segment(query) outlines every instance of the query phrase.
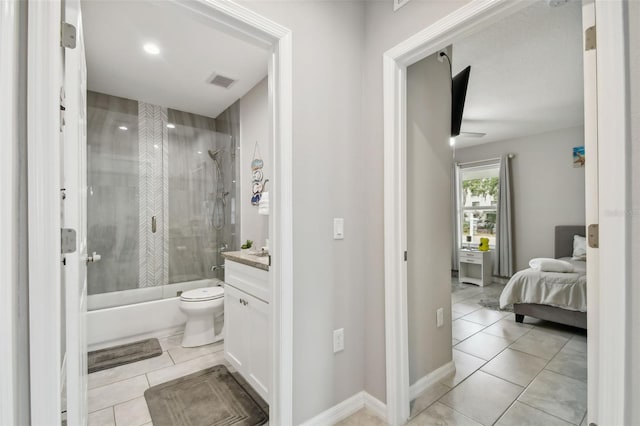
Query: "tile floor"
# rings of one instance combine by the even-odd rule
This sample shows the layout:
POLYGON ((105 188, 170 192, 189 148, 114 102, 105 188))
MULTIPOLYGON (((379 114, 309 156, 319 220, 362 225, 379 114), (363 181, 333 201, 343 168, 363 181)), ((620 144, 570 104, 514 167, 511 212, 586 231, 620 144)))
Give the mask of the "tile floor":
MULTIPOLYGON (((496 283, 483 288, 459 283, 454 279, 452 283, 453 355, 456 366, 456 372, 430 388, 412 402, 410 426, 439 425, 513 425, 549 426, 586 425, 587 397, 587 355, 585 331, 525 317, 525 324, 515 323, 514 314, 487 309, 477 303, 482 299, 500 294, 504 286, 496 283)), ((340 426, 369 425, 376 426, 385 424, 366 410, 362 410, 339 423, 340 426)))
MULTIPOLYGON (((144 392, 147 388, 223 363, 233 374, 234 370, 224 358, 222 342, 196 348, 181 348, 182 334, 158 339, 164 352, 160 356, 90 374, 88 378, 88 396, 89 426, 131 426, 152 425, 151 419, 144 396, 144 392)), ((253 391, 240 376, 236 375, 238 380, 262 406, 268 413, 268 407, 253 391)))

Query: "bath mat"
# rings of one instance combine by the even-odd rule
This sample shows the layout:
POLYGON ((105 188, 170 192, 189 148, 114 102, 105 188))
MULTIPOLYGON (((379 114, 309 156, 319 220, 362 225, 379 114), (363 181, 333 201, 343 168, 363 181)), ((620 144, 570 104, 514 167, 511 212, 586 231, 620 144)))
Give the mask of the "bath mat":
POLYGON ((91 373, 150 358, 162 355, 162 349, 158 340, 154 338, 128 344, 121 345, 89 352, 88 357, 88 372, 91 373))
POLYGON ((247 426, 262 425, 268 422, 268 415, 250 395, 238 382, 224 365, 218 365, 147 389, 144 394, 154 426, 225 426, 238 425, 247 426))

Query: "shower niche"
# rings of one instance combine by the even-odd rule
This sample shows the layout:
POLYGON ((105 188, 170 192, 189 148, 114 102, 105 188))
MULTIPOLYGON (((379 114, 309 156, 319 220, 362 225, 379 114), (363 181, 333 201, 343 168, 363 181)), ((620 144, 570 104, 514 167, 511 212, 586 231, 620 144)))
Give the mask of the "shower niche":
POLYGON ((142 102, 89 91, 88 96, 88 123, 87 127, 88 157, 88 249, 102 254, 102 260, 88 269, 89 309, 99 309, 176 296, 180 292, 202 284, 202 280, 225 279, 221 252, 239 248, 239 204, 235 201, 238 193, 238 156, 239 110, 237 102, 217 117, 213 118, 142 102))

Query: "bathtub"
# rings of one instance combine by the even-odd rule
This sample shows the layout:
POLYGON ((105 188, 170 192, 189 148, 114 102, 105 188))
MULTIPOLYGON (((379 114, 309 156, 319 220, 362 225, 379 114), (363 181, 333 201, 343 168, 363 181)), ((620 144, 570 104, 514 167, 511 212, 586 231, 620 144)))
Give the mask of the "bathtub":
POLYGON ((186 316, 179 310, 179 292, 205 287, 221 285, 224 283, 217 279, 205 279, 154 287, 136 289, 88 296, 87 329, 87 341, 89 350, 94 350, 153 337, 164 337, 181 331, 186 323, 186 316))

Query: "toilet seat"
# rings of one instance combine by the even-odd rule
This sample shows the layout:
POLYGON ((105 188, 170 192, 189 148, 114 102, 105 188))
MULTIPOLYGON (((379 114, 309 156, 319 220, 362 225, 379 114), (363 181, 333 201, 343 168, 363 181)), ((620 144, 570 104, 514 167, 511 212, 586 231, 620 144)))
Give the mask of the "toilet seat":
POLYGON ((190 302, 199 302, 213 300, 218 299, 224 297, 224 288, 219 286, 215 287, 208 287, 191 290, 185 292, 181 294, 180 299, 181 301, 190 302))

